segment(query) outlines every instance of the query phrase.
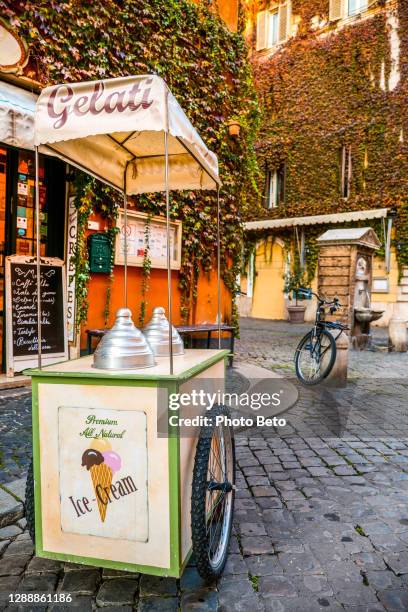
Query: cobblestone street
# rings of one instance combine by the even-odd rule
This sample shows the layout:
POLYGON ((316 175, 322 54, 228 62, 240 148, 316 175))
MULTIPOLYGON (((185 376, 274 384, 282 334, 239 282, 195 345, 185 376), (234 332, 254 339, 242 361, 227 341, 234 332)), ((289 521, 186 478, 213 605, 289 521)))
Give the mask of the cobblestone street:
MULTIPOLYGON (((404 611, 408 609, 408 482, 407 355, 385 352, 386 338, 383 331, 375 330, 375 350, 350 353, 349 386, 338 390, 321 387, 308 389, 298 386, 299 398, 296 404, 283 414, 288 424, 277 432, 271 429, 242 431, 237 437, 237 489, 233 535, 229 559, 222 580, 211 588, 203 584, 193 565, 188 567, 180 581, 143 576, 35 558, 23 516, 21 477, 25 472, 30 453, 30 396, 23 392, 5 392, 0 399, 0 443, 3 478, 0 493, 0 505, 8 490, 13 493, 16 507, 13 520, 0 530, 0 607, 6 608, 10 592, 70 592, 74 598, 73 604, 55 606, 51 609, 72 609, 73 605, 84 611, 103 606, 105 610, 219 610, 290 611, 346 610, 355 612, 404 611)), ((270 370, 294 382, 293 352, 309 325, 291 326, 287 323, 243 319, 241 329, 241 338, 236 344, 236 363, 242 367, 249 362, 270 370)))

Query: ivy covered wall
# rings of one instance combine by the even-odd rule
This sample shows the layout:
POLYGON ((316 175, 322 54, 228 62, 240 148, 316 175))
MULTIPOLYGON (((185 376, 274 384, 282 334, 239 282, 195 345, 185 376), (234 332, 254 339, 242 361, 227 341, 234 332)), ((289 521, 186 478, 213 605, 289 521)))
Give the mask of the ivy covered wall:
MULTIPOLYGON (((221 193, 222 227, 222 276, 227 287, 234 295, 241 245, 241 217, 245 214, 254 185, 256 166, 253 147, 258 117, 258 108, 248 59, 248 51, 242 36, 228 30, 223 21, 209 9, 208 1, 197 5, 187 0, 104 0, 100 2, 85 2, 74 0, 0 0, 0 12, 29 43, 31 60, 28 68, 42 86, 65 81, 93 80, 133 74, 154 73, 164 78, 208 146, 218 155, 223 186, 221 193), (227 120, 238 117, 243 137, 236 141, 228 137, 227 120)), ((172 198, 173 215, 183 221, 183 242, 182 267, 179 276, 182 319, 187 320, 197 298, 197 278, 213 269, 216 240, 216 205, 214 193, 192 192, 179 194, 172 198)), ((81 182, 77 206, 84 215, 93 192, 98 200, 115 197, 113 193, 101 192, 101 186, 90 180, 81 182), (81 205, 82 195, 86 203, 81 205)), ((79 298, 82 321, 86 317, 88 276, 86 262, 81 254, 77 274, 80 286, 79 298)), ((163 196, 138 197, 133 203, 138 209, 156 214, 164 211, 163 196)), ((115 205, 105 205, 114 218, 115 205)))
MULTIPOLYGON (((378 2, 375 11, 364 18, 350 20, 340 27, 329 22, 329 0, 292 0, 293 21, 297 26, 296 33, 275 53, 252 53, 254 73, 262 111, 262 121, 256 147, 259 164, 262 174, 257 205, 247 219, 271 217, 299 216, 387 207, 397 207, 395 243, 400 264, 408 264, 408 109, 407 105, 408 71, 408 3, 402 1, 390 3, 378 2), (281 162, 286 162, 286 196, 284 204, 273 210, 265 210, 263 199, 266 169, 275 170, 281 162), (352 168, 350 198, 342 199, 340 192, 340 167, 339 152, 343 146, 351 147, 352 168), (316 22, 325 24, 323 28, 313 29, 316 22)), ((247 2, 251 10, 263 8, 265 3, 247 2)))

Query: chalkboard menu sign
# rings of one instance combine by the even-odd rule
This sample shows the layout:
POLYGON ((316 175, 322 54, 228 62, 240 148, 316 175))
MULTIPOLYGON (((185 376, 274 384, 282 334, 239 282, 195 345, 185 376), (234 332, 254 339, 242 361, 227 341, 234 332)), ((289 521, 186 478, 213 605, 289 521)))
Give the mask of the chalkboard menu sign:
MULTIPOLYGON (((8 373, 12 375, 16 371, 36 365, 38 352, 37 315, 37 271, 35 259, 19 256, 7 257, 6 264, 7 333, 7 351, 8 373)), ((54 259, 42 259, 41 267, 42 353, 44 364, 49 364, 67 358, 67 340, 65 310, 65 272, 63 260, 54 259)))

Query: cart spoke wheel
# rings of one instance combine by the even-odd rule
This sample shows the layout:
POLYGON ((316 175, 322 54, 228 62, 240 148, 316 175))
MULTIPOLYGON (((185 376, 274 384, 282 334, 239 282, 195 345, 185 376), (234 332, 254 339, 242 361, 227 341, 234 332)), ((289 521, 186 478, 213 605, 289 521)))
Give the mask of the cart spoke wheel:
POLYGON ((215 425, 215 416, 222 414, 229 417, 229 411, 224 406, 216 406, 208 415, 211 419, 211 425, 202 428, 197 445, 193 477, 192 498, 192 509, 191 513, 193 549, 197 564, 198 571, 202 577, 208 581, 216 579, 222 572, 226 562, 231 531, 234 499, 235 465, 235 458, 233 434, 232 429, 224 424, 215 425))

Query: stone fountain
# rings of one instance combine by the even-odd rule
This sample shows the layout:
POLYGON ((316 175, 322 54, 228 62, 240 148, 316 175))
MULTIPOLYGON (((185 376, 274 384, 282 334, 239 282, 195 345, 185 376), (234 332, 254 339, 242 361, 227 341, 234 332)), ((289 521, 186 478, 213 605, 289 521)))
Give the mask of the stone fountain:
POLYGON ((361 350, 367 348, 371 340, 370 329, 370 323, 382 317, 383 311, 374 310, 371 305, 372 259, 374 252, 380 248, 381 244, 373 229, 369 227, 359 228, 335 229, 329 230, 318 238, 319 251, 318 292, 328 298, 337 296, 344 307, 337 313, 329 318, 341 320, 349 326, 352 346, 361 350))

